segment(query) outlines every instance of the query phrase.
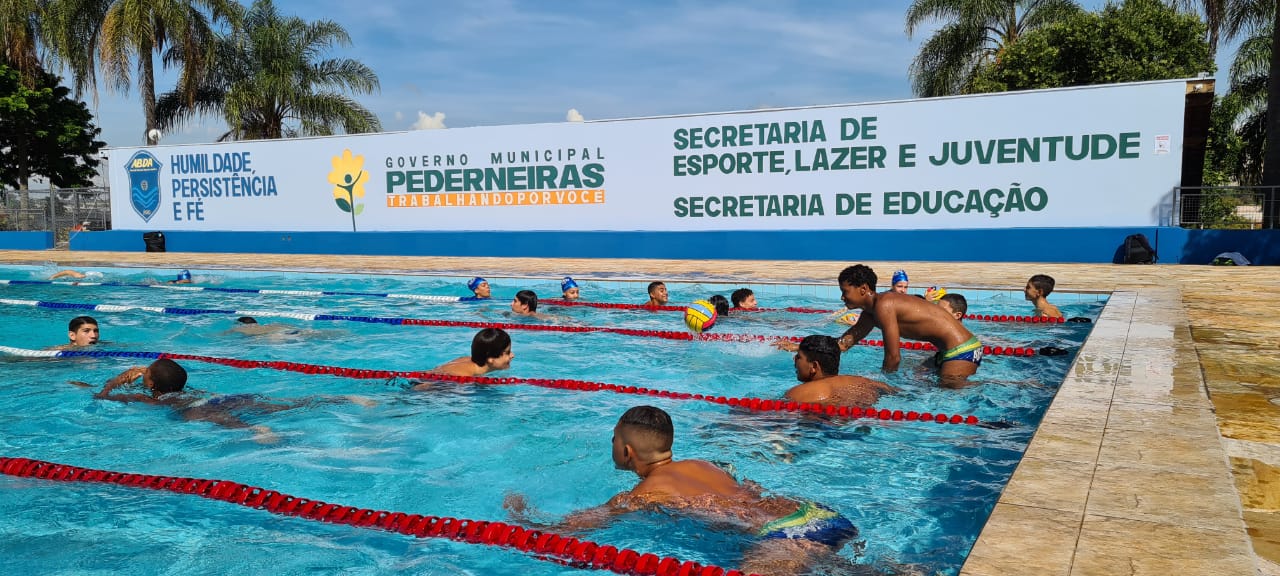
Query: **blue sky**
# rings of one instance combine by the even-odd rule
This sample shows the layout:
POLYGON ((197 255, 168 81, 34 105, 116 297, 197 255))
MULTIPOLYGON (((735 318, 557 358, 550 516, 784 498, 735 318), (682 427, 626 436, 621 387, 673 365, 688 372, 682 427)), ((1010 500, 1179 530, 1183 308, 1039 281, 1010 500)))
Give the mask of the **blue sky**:
MULTIPOLYGON (((565 121, 571 108, 587 119, 595 119, 886 100, 912 97, 906 69, 928 31, 908 40, 902 20, 910 0, 646 0, 640 2, 560 0, 367 0, 275 0, 279 11, 312 20, 328 18, 346 27, 354 45, 333 50, 329 56, 354 58, 371 67, 380 77, 381 91, 358 99, 378 115, 385 130, 551 122, 565 121)), ((101 89, 95 113, 110 147, 143 144, 141 105, 136 92, 124 95, 101 89)), ((226 128, 215 118, 199 118, 163 138, 163 144, 211 142, 226 128)), ((172 88, 175 74, 167 73, 156 80, 159 92, 172 88)), ((1220 71, 1235 47, 1220 48, 1220 71)), ((1104 0, 1084 0, 1081 5, 1095 10, 1104 0)))

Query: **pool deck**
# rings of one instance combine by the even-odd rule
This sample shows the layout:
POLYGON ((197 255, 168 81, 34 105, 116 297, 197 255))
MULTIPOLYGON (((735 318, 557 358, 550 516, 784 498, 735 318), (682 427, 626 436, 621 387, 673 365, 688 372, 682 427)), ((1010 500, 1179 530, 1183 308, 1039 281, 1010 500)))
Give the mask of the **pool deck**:
MULTIPOLYGON (((1059 291, 1111 291, 1111 298, 960 573, 967 576, 1026 575, 1280 575, 1280 269, 1161 265, 1137 266, 1064 264, 867 262, 886 280, 892 270, 905 267, 920 284, 1020 290, 1031 273, 1055 276, 1059 291)), ((438 274, 548 277, 569 274, 579 278, 764 282, 769 281, 832 284, 843 262, 606 260, 332 256, 297 255, 0 251, 0 262, 14 264, 55 263, 60 266, 117 265, 168 267, 400 272, 438 274)))

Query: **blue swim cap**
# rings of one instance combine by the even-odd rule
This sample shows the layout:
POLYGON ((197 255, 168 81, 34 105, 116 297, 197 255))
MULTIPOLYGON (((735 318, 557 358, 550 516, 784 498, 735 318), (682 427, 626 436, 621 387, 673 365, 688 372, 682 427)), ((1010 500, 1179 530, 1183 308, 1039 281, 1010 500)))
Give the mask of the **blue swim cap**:
POLYGON ((478 287, 482 283, 488 282, 484 278, 477 276, 470 280, 467 284, 468 289, 474 292, 478 287))
POLYGON ((576 288, 579 286, 571 277, 567 276, 562 280, 561 286, 562 292, 569 290, 571 288, 576 288))
POLYGON ((892 278, 891 284, 895 285, 900 282, 908 282, 908 278, 907 273, 903 270, 898 270, 893 273, 892 278))
POLYGON ((177 279, 180 280, 191 280, 191 275, 189 271, 184 269, 178 274, 177 279))

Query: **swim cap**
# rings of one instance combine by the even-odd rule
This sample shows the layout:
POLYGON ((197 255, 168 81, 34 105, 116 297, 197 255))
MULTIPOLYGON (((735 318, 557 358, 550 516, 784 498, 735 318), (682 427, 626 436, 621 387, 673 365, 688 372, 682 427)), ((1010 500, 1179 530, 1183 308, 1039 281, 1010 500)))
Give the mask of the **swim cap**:
POLYGON ((189 271, 184 269, 177 276, 177 280, 191 280, 191 275, 189 271))
POLYGON ((578 285, 571 277, 567 276, 562 280, 561 286, 562 292, 569 290, 571 288, 577 288, 578 285))
POLYGON ((484 278, 480 277, 475 277, 467 283, 468 289, 474 292, 478 287, 482 283, 488 282, 484 278))
POLYGON ((903 270, 898 270, 893 273, 892 278, 891 284, 895 285, 900 282, 908 282, 908 278, 907 273, 903 270))

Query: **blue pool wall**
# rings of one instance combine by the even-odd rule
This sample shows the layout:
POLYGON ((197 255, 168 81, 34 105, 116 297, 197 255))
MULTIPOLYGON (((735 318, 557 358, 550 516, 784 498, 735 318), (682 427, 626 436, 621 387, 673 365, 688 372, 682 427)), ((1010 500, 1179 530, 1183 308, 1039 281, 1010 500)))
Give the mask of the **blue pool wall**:
MULTIPOLYGON (((167 252, 191 252, 371 255, 608 258, 820 260, 850 261, 862 260, 1113 263, 1126 235, 1144 233, 1160 255, 1160 263, 1206 264, 1221 252, 1240 252, 1257 265, 1280 265, 1280 230, 1193 230, 1171 227, 1126 227, 1122 228, 1061 228, 924 230, 722 231, 694 232, 601 231, 564 232, 548 231, 500 232, 299 232, 165 231, 167 252)), ((75 235, 71 240, 72 251, 144 251, 142 231, 97 231, 75 235)), ((53 245, 47 233, 6 233, 0 233, 0 249, 43 249, 53 245), (31 235, 46 234, 47 241, 36 241, 31 235)))
POLYGON ((0 249, 9 250, 46 250, 54 247, 54 238, 52 232, 30 231, 6 231, 0 233, 0 249))

